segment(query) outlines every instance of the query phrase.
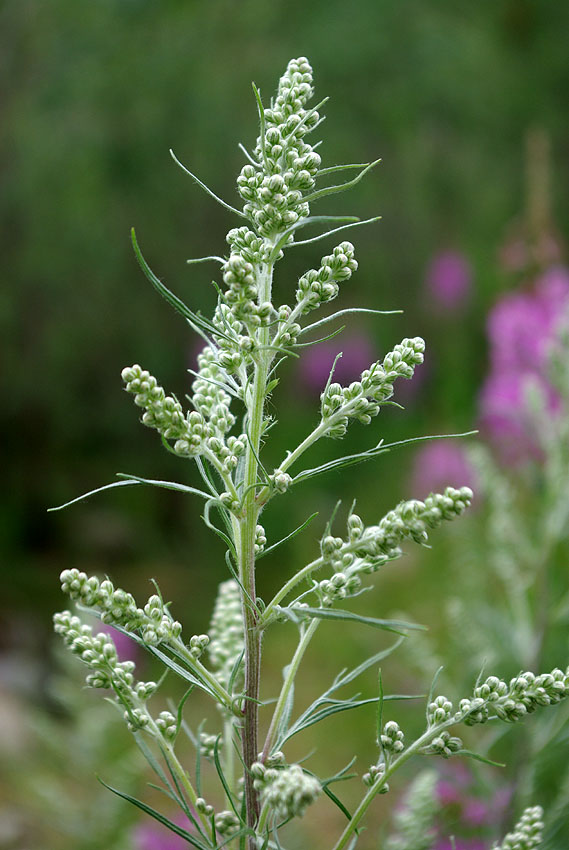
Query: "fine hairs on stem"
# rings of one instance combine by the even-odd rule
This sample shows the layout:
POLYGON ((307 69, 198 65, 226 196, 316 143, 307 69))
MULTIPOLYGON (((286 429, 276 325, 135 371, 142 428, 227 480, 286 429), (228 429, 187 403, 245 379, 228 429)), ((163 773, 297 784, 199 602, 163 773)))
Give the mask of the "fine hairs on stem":
MULTIPOLYGON (((172 155, 183 171, 229 213, 239 216, 239 225, 227 232, 227 255, 199 258, 191 262, 214 261, 222 266, 217 305, 211 320, 194 311, 160 281, 145 261, 133 230, 132 240, 136 258, 150 283, 204 341, 194 376, 189 409, 165 390, 151 373, 137 364, 123 369, 122 378, 146 426, 157 431, 165 448, 181 460, 183 482, 148 480, 131 474, 95 491, 134 485, 171 489, 198 499, 205 523, 227 546, 225 562, 218 565, 220 586, 208 634, 186 635, 175 615, 177 602, 164 602, 158 588, 141 606, 128 591, 74 569, 63 570, 60 585, 78 609, 55 614, 55 629, 88 669, 87 685, 105 690, 122 716, 165 793, 185 816, 184 827, 148 804, 110 788, 200 850, 285 850, 289 820, 302 817, 312 802, 323 795, 341 810, 345 825, 328 850, 354 849, 367 811, 377 795, 388 793, 392 775, 417 754, 485 757, 466 750, 454 727, 516 721, 538 708, 557 703, 569 694, 569 671, 524 672, 507 682, 492 674, 458 702, 436 692, 436 676, 427 701, 425 730, 409 742, 397 721, 383 718, 390 703, 406 697, 385 693, 379 666, 417 624, 357 614, 349 605, 385 566, 401 557, 406 543, 427 544, 431 531, 462 515, 472 500, 470 488, 450 485, 442 492, 400 502, 384 516, 365 521, 351 509, 341 531, 330 517, 312 560, 287 577, 267 605, 257 598, 256 562, 305 528, 315 514, 293 532, 283 529, 282 540, 267 540, 261 520, 264 509, 304 481, 351 464, 374 460, 399 444, 386 445, 375 436, 371 448, 310 467, 310 449, 320 440, 341 440, 354 420, 368 426, 392 400, 398 381, 411 379, 426 347, 421 337, 403 339, 347 387, 330 378, 323 389, 316 424, 274 469, 266 465, 265 444, 269 438, 267 403, 278 382, 274 373, 313 342, 314 331, 355 311, 341 308, 314 321, 308 316, 337 298, 358 267, 352 242, 340 241, 299 278, 288 304, 273 301, 274 270, 291 246, 315 242, 375 220, 310 214, 310 203, 356 185, 378 162, 324 166, 311 135, 322 124, 321 104, 310 106, 314 78, 307 58, 291 59, 268 105, 254 86, 261 132, 254 146, 236 181, 243 208, 227 204, 172 155), (360 802, 350 813, 329 785, 355 778, 345 767, 331 777, 318 777, 305 761, 291 764, 286 755, 287 741, 330 716, 366 704, 375 705, 377 759, 363 771, 360 802), (372 656, 339 673, 330 687, 299 714, 294 707, 294 686, 315 631, 327 619, 386 632, 385 643, 372 656), (137 681, 133 662, 119 660, 111 635, 96 631, 81 619, 83 611, 127 634, 186 685, 181 702, 157 713, 150 702, 164 681, 137 681), (298 630, 298 643, 274 700, 261 692, 261 643, 265 631, 279 630, 285 622, 298 630), (379 691, 367 697, 339 697, 336 692, 371 667, 378 671, 379 691), (192 691, 199 689, 212 699, 211 732, 192 719, 192 691), (175 745, 186 734, 197 755, 187 763, 175 745), (211 762, 217 782, 206 787, 200 770, 203 760, 211 762), (313 224, 328 229, 298 242, 297 231, 313 224), (357 176, 329 184, 330 173, 355 168, 357 176), (192 478, 187 462, 195 462, 199 487, 192 478)), ((530 850, 541 842, 541 808, 527 809, 500 847, 530 850)))

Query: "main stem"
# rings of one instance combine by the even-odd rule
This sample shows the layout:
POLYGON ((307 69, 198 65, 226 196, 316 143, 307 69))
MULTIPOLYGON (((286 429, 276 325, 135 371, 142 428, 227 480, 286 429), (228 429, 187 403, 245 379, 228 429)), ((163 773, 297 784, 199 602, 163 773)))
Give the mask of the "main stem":
MULTIPOLYGON (((245 768, 245 796, 248 827, 255 829, 259 816, 259 802, 250 771, 251 764, 258 759, 258 711, 261 633, 259 627, 259 613, 256 606, 255 569, 255 546, 256 528, 260 510, 255 486, 258 480, 258 461, 262 432, 267 379, 272 354, 266 350, 269 340, 269 327, 261 327, 258 335, 259 343, 252 390, 247 402, 248 413, 247 426, 249 441, 245 462, 243 509, 239 521, 237 547, 239 555, 239 572, 243 590, 243 612, 245 651, 245 694, 242 751, 245 768)), ((273 266, 265 265, 259 276, 259 303, 270 301, 273 266)), ((248 841, 248 850, 254 850, 255 842, 251 837, 248 841)))

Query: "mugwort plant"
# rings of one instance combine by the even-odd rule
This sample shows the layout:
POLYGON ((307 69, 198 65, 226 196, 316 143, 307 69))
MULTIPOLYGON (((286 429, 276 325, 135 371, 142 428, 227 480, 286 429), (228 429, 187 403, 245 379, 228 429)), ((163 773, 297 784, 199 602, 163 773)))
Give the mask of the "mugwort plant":
MULTIPOLYGON (((455 703, 436 690, 436 676, 427 699, 424 732, 409 742, 398 722, 383 717, 391 695, 384 694, 381 674, 377 694, 367 699, 338 697, 336 692, 391 653, 414 624, 362 616, 348 606, 384 566, 402 556, 404 543, 426 544, 431 531, 461 515, 471 503, 471 489, 449 486, 442 492, 401 502, 380 519, 365 520, 351 509, 342 533, 329 521, 312 562, 301 566, 266 603, 257 593, 256 564, 306 525, 276 541, 267 541, 261 514, 290 489, 331 470, 376 458, 396 445, 379 442, 366 450, 310 467, 305 459, 318 440, 341 440, 354 420, 368 425, 393 398, 396 382, 411 379, 426 348, 421 337, 405 338, 346 387, 334 380, 334 367, 323 389, 315 428, 273 468, 267 468, 265 448, 273 424, 266 405, 277 384, 277 370, 309 344, 327 324, 351 312, 381 313, 369 308, 340 309, 314 321, 312 314, 334 300, 357 268, 353 244, 342 240, 300 277, 288 305, 273 302, 272 285, 276 266, 290 249, 318 241, 365 222, 353 217, 310 215, 311 203, 356 185, 376 163, 323 166, 317 147, 308 140, 323 120, 319 112, 325 101, 309 106, 313 91, 312 67, 304 57, 291 60, 268 107, 254 86, 261 129, 255 146, 237 178, 242 210, 225 203, 177 161, 193 180, 241 221, 227 233, 227 255, 200 259, 219 263, 222 281, 212 319, 191 310, 159 280, 146 263, 133 231, 132 240, 137 260, 150 283, 204 340, 193 382, 189 411, 138 363, 122 371, 125 387, 142 413, 142 424, 157 431, 166 450, 196 465, 203 487, 125 476, 107 487, 146 485, 170 488, 202 500, 205 523, 225 541, 228 575, 221 582, 208 634, 185 635, 171 603, 165 603, 158 590, 141 606, 126 590, 72 568, 61 573, 62 589, 76 605, 78 614, 68 610, 55 615, 55 628, 69 648, 88 667, 87 685, 109 692, 165 792, 184 814, 183 826, 143 802, 122 794, 198 850, 278 850, 287 839, 284 827, 323 794, 342 811, 346 823, 333 849, 355 848, 373 799, 388 792, 392 776, 415 755, 430 754, 449 758, 467 752, 455 728, 498 721, 511 722, 569 695, 569 672, 558 669, 545 673, 522 672, 507 683, 494 674, 476 683, 472 692, 455 703), (345 767, 328 779, 287 758, 288 741, 317 722, 365 703, 376 704, 377 758, 363 771, 360 804, 350 813, 329 786, 352 776, 345 767), (398 633, 395 643, 337 675, 330 687, 299 715, 294 712, 294 684, 313 635, 325 620, 361 624, 398 633), (187 691, 177 706, 157 712, 151 703, 162 682, 137 680, 133 662, 120 660, 110 634, 95 631, 80 618, 84 611, 125 633, 186 683, 187 691), (290 621, 298 629, 298 643, 275 701, 260 691, 262 636, 290 621), (214 704, 215 735, 194 727, 189 716, 193 690, 203 690, 214 704), (196 748, 195 769, 181 762, 176 743, 186 733, 196 748), (206 789, 200 766, 204 759, 213 762, 220 785, 206 789), (325 227, 318 235, 298 241, 296 236, 307 224, 325 227), (354 169, 357 176, 337 184, 328 182, 333 173, 354 169)), ((500 847, 528 850, 540 844, 540 810, 528 810, 500 847)))

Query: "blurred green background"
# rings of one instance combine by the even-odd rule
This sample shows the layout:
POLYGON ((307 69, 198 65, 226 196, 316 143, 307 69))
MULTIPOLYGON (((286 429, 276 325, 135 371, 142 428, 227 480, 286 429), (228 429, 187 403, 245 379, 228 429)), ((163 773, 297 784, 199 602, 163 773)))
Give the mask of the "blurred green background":
MULTIPOLYGON (((320 202, 313 212, 383 217, 381 222, 351 232, 360 268, 341 296, 340 307, 359 304, 380 309, 403 308, 403 315, 352 321, 344 334, 365 341, 372 356, 383 354, 404 336, 424 335, 428 352, 414 389, 402 393, 407 411, 387 407, 368 429, 354 425, 344 445, 347 452, 414 435, 470 430, 477 422, 477 395, 487 367, 484 318, 497 297, 519 281, 498 259, 511 233, 523 228, 528 205, 527 137, 538 130, 549 146, 549 225, 559 247, 568 240, 569 176, 569 5, 551 0, 485 0, 467 4, 446 0, 359 0, 355 2, 280 0, 4 0, 0 5, 0 236, 4 270, 0 300, 4 385, 2 505, 0 523, 4 572, 0 638, 8 706, 60 716, 51 695, 53 669, 51 613, 62 606, 57 577, 68 566, 111 574, 116 583, 144 596, 150 576, 159 579, 165 597, 176 599, 176 614, 193 633, 206 630, 217 583, 226 577, 221 544, 206 533, 198 506, 174 494, 141 488, 104 494, 56 515, 45 509, 112 480, 116 471, 196 483, 196 470, 162 451, 155 434, 137 423, 137 412, 121 388, 120 369, 137 361, 180 397, 188 391, 198 343, 143 278, 130 248, 129 229, 135 225, 142 250, 156 273, 193 308, 209 311, 214 307, 213 266, 185 266, 186 258, 223 253, 225 233, 235 222, 173 164, 168 148, 229 203, 236 204, 235 178, 244 160, 236 142, 254 145, 257 114, 249 83, 254 79, 267 101, 291 56, 307 55, 313 65, 318 99, 330 94, 321 150, 324 165, 382 158, 382 163, 349 194, 320 202), (424 283, 431 259, 448 250, 461 253, 472 272, 469 302, 452 314, 432 303, 424 283)), ((259 592, 269 595, 295 559, 308 558, 337 498, 358 499, 358 511, 371 522, 411 491, 412 448, 288 494, 265 516, 269 542, 320 510, 315 526, 284 553, 262 564, 259 592)), ((299 366, 289 362, 273 399, 279 424, 266 455, 270 466, 315 424, 319 391, 299 366)), ((389 611, 401 608, 435 627, 439 596, 426 580, 418 604, 401 573, 389 577, 375 601, 389 611)), ((277 270, 277 302, 290 301, 297 276, 332 247, 325 244, 296 249, 277 270)), ((311 462, 331 458, 338 447, 330 443, 313 450, 311 462)), ((87 798, 95 780, 76 771, 87 798)), ((43 835, 33 816, 25 828, 43 835)), ((272 665, 280 658, 278 647, 268 651, 272 665)), ((8 834, 5 847, 24 847, 8 834)), ((68 847, 61 837, 49 846, 68 847)))

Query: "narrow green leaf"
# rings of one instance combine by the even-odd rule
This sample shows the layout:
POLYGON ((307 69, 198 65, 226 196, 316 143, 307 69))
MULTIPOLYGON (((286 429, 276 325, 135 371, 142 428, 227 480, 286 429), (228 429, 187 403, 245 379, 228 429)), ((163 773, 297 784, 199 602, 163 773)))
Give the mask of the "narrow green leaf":
POLYGON ((218 697, 210 688, 210 687, 196 676, 178 664, 172 659, 158 648, 145 645, 149 652, 160 660, 165 665, 183 679, 199 688, 217 701, 218 697))
POLYGON ((238 143, 238 146, 245 155, 249 162, 257 168, 259 168, 259 164, 250 154, 242 143, 238 143))
POLYGON ((329 789, 328 785, 321 785, 324 792, 335 805, 336 805, 349 821, 351 821, 352 817, 351 813, 333 792, 329 789))
POLYGON ((197 837, 171 821, 159 812, 148 805, 128 794, 112 787, 99 777, 97 777, 99 782, 105 787, 116 795, 131 803, 149 815, 176 834, 200 850, 211 850, 211 845, 207 845, 197 839, 197 837))
POLYGON ((195 686, 192 684, 186 691, 182 697, 178 706, 176 715, 177 719, 176 739, 180 730, 182 722, 182 715, 184 706, 187 700, 193 691, 195 686))
POLYGON ((228 204, 218 196, 205 184, 195 175, 179 161, 172 150, 170 150, 170 154, 175 163, 197 183, 202 189, 222 206, 231 212, 242 218, 247 218, 247 216, 241 211, 228 204))
POLYGON ((191 325, 195 329, 205 338, 208 343, 210 342, 209 338, 203 333, 205 331, 230 339, 218 329, 208 320, 204 319, 201 315, 194 312, 162 283, 149 267, 142 254, 137 241, 134 228, 132 228, 131 233, 132 242, 136 257, 142 270, 147 278, 154 287, 170 305, 186 319, 191 325))
POLYGON ((260 92, 254 82, 252 82, 252 86, 257 105, 260 128, 260 141, 262 157, 265 164, 268 167, 265 142, 265 112, 261 97, 260 92))
POLYGON ((344 170, 353 169, 362 169, 367 167, 370 163, 349 163, 351 164, 346 164, 331 166, 318 170, 317 174, 320 176, 344 170))
POLYGON ((190 821, 204 838, 206 837, 201 824, 192 810, 189 806, 185 798, 184 793, 180 785, 178 777, 171 763, 168 753, 164 747, 160 744, 160 750, 165 761, 181 802, 180 803, 182 809, 190 821))
POLYGON ((81 501, 97 493, 114 488, 140 484, 143 482, 136 480, 123 480, 111 483, 95 489, 71 500, 59 506, 48 508, 48 512, 52 512, 61 510, 73 504, 81 501))
POLYGON ((245 652, 245 648, 234 662, 228 682, 227 689, 228 693, 232 695, 236 679, 242 664, 245 652))
POLYGON ((340 226, 326 231, 310 239, 295 241, 285 246, 287 248, 308 244, 322 240, 343 230, 350 228, 375 222, 382 219, 381 215, 365 220, 355 220, 340 226))
POLYGON ((316 345, 322 342, 330 340, 341 334, 344 329, 345 329, 345 325, 343 325, 336 329, 326 336, 317 339, 302 343, 295 343, 294 346, 296 348, 304 348, 316 345))
POLYGON ((220 735, 218 735, 214 747, 214 761, 217 772, 228 800, 237 818, 241 817, 235 805, 232 792, 228 784, 222 769, 219 757, 219 747, 220 735))
POLYGON ((117 473, 117 478, 125 479, 125 483, 138 483, 167 489, 182 492, 198 495, 207 500, 211 499, 210 495, 196 488, 175 482, 142 478, 136 475, 121 473, 117 473))
POLYGON ((213 255, 199 258, 195 258, 187 259, 186 262, 188 264, 198 264, 203 263, 209 261, 215 261, 224 264, 225 260, 221 257, 213 255))
POLYGON ((355 178, 342 184, 334 185, 317 190, 303 198, 303 201, 309 203, 322 197, 344 191, 354 186, 376 165, 381 161, 381 157, 373 162, 369 163, 355 178))
POLYGON ((377 717, 377 741, 379 746, 381 747, 381 738, 383 726, 383 716, 384 694, 381 668, 378 669, 378 689, 377 712, 376 719, 377 717))
POLYGON ((455 754, 465 756, 489 765, 491 766, 503 768, 506 767, 505 763, 500 763, 483 756, 474 752, 468 750, 462 749, 455 754))
POLYGON ((356 454, 345 456, 341 458, 333 460, 314 468, 303 470, 293 477, 292 483, 296 484, 333 470, 343 468, 361 463, 375 458, 384 453, 388 452, 389 448, 381 441, 376 447, 356 454))
POLYGON ((323 318, 318 321, 304 327, 300 331, 299 336, 311 331, 344 315, 353 314, 366 313, 380 315, 388 315, 401 314, 403 310, 396 310, 384 311, 368 308, 364 308, 352 307, 339 310, 329 316, 323 318))
POLYGON ((404 445, 433 440, 447 439, 462 438, 472 436, 478 434, 478 430, 472 430, 467 432, 452 434, 430 435, 411 438, 406 439, 387 444, 384 444, 384 448, 387 450, 404 445))
POLYGON ((441 665, 434 674, 427 699, 426 708, 426 716, 427 724, 429 724, 429 712, 428 708, 430 703, 433 701, 435 688, 440 675, 445 667, 441 665))
POLYGON ((350 223, 357 223, 361 220, 356 216, 308 216, 301 219, 292 225, 283 232, 279 240, 276 244, 271 256, 271 260, 275 261, 280 251, 284 248, 293 243, 288 243, 289 236, 298 230, 310 224, 317 223, 339 222, 350 223))
POLYGON ((272 552, 280 546, 293 538, 308 526, 317 515, 318 517, 318 512, 315 512, 293 531, 289 534, 264 550, 261 554, 256 557, 256 562, 268 554, 272 552))
POLYGON ((352 612, 340 609, 326 608, 313 608, 309 607, 295 610, 282 607, 281 612, 288 615, 290 611, 296 616, 300 613, 310 617, 322 619, 351 621, 377 628, 401 634, 400 629, 415 630, 426 630, 426 627, 421 625, 397 620, 385 620, 356 614, 352 612))
POLYGON ((405 639, 405 636, 401 636, 389 647, 380 651, 362 662, 356 667, 347 673, 344 671, 336 677, 331 687, 327 690, 326 694, 329 695, 341 687, 351 682, 367 669, 375 665, 380 661, 387 657, 400 646, 405 639))
POLYGON ((146 760, 152 769, 165 785, 169 786, 173 792, 173 790, 169 780, 160 764, 148 746, 139 732, 134 732, 133 736, 138 747, 146 760))

